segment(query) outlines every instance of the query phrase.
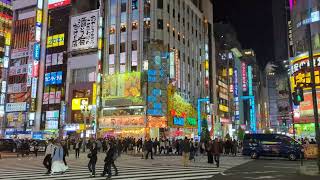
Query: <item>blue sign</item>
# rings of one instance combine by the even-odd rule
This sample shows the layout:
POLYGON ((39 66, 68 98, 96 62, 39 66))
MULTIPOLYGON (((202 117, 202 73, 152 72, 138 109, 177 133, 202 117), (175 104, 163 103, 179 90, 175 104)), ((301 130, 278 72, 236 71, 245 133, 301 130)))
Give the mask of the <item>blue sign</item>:
POLYGON ((160 109, 148 109, 147 112, 148 115, 158 116, 162 116, 163 114, 162 115, 162 110, 160 109))
POLYGON ((154 103, 153 105, 154 109, 160 109, 161 111, 162 107, 162 103, 154 103))
POLYGON ((57 72, 51 72, 50 83, 51 85, 55 85, 56 84, 57 72))
POLYGON ((161 96, 161 90, 159 89, 153 89, 152 91, 152 95, 155 96, 161 96))
POLYGON ((148 96, 148 100, 147 98, 148 102, 153 102, 157 100, 158 99, 154 96, 148 96))
POLYGON ((50 82, 50 73, 46 73, 45 76, 45 86, 52 84, 50 82))
POLYGON ((155 76, 157 73, 157 71, 155 70, 148 70, 148 75, 150 75, 155 76))
POLYGON ((183 126, 184 126, 184 118, 178 117, 174 117, 173 122, 174 125, 183 126))
POLYGON ((157 77, 155 76, 148 76, 148 82, 156 82, 157 81, 157 77))
POLYGON ((58 71, 56 74, 56 84, 62 84, 62 76, 63 72, 62 71, 58 71))
POLYGON ((40 60, 40 44, 39 43, 35 43, 33 49, 34 47, 33 52, 33 58, 36 60, 40 60))

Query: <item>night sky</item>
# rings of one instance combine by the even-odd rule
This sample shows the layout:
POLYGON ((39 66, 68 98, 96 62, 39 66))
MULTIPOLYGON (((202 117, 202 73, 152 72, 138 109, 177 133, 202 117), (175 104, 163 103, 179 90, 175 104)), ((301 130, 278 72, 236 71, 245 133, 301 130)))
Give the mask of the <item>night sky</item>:
POLYGON ((243 49, 250 48, 254 49, 256 53, 258 62, 261 67, 265 67, 266 63, 274 59, 273 38, 273 28, 272 5, 272 0, 260 1, 262 0, 213 0, 214 4, 214 22, 227 22, 233 25, 237 33, 238 39, 240 42, 243 49))

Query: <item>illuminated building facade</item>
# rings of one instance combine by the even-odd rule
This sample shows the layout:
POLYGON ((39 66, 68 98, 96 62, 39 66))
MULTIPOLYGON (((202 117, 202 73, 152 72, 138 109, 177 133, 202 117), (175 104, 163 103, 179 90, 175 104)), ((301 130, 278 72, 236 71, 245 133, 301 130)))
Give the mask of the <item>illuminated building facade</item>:
MULTIPOLYGON (((314 124, 313 111, 311 90, 310 81, 310 72, 309 55, 308 53, 309 47, 307 39, 306 24, 311 22, 311 36, 314 60, 315 72, 315 82, 317 86, 317 90, 318 108, 319 110, 319 100, 320 102, 319 93, 319 73, 318 69, 320 60, 320 2, 316 0, 304 1, 290 1, 291 19, 290 23, 292 23, 292 37, 290 47, 292 49, 292 53, 290 53, 291 59, 290 83, 292 92, 293 92, 295 87, 299 86, 303 87, 304 93, 304 101, 300 103, 300 106, 294 106, 294 121, 298 137, 314 137, 314 124)), ((289 39, 291 37, 289 33, 289 39)))
MULTIPOLYGON (((1 86, 0 107, 0 127, 4 127, 6 123, 5 120, 5 106, 7 90, 7 81, 8 83, 7 75, 9 64, 9 58, 11 42, 11 38, 12 20, 13 16, 12 9, 12 4, 11 0, 1 0, 0 3, 0 10, 1 8, 0 15, 0 80, 1 86)), ((4 133, 1 128, 0 133, 0 137, 2 133, 4 133)))

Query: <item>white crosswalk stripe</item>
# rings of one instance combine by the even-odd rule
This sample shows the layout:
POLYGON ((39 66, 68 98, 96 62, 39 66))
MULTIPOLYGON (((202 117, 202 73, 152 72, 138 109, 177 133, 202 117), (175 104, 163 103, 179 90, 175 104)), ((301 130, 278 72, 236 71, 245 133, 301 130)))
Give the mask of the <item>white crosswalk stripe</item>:
MULTIPOLYGON (((197 162, 191 162, 188 167, 182 166, 182 157, 155 157, 155 160, 145 160, 137 157, 123 156, 116 162, 119 172, 119 176, 113 176, 112 179, 127 180, 152 180, 156 179, 161 180, 169 179, 180 180, 187 180, 208 179, 215 175, 225 171, 226 170, 249 161, 248 159, 238 158, 222 158, 222 163, 220 168, 215 168, 215 166, 205 163, 205 157, 199 158, 197 162)), ((90 174, 87 167, 88 159, 83 156, 81 159, 68 158, 68 166, 70 167, 66 173, 62 175, 58 174, 51 176, 45 174, 45 170, 42 164, 42 157, 34 158, 11 159, 1 160, 0 163, 0 179, 13 180, 26 180, 31 179, 44 180, 51 179, 55 180, 78 179, 91 179, 90 174)), ((106 177, 101 177, 100 174, 103 170, 103 163, 104 155, 100 155, 96 168, 96 179, 106 179, 106 177)))

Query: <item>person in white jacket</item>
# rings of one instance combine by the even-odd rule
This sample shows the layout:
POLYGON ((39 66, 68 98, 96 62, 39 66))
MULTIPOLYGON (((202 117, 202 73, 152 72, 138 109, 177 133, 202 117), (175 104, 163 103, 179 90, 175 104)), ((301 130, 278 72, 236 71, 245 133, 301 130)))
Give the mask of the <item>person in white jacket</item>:
POLYGON ((50 174, 51 170, 52 162, 52 156, 51 158, 54 149, 54 145, 52 143, 53 140, 49 140, 49 142, 46 148, 45 155, 45 159, 44 157, 43 164, 46 169, 47 169, 47 173, 45 174, 50 174))

